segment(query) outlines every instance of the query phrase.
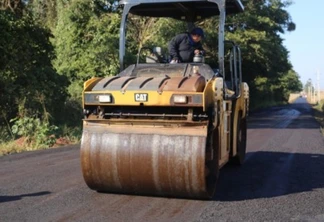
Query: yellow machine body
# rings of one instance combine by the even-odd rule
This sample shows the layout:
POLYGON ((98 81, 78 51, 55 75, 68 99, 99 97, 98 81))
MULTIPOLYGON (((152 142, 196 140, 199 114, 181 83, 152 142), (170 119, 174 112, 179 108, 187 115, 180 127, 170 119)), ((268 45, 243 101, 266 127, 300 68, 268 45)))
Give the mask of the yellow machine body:
POLYGON ((223 99, 223 93, 230 90, 224 88, 223 78, 215 76, 208 80, 201 74, 193 74, 189 76, 157 77, 118 77, 96 78, 91 79, 84 84, 83 101, 84 108, 89 111, 84 120, 81 148, 81 157, 83 173, 86 182, 90 188, 101 191, 124 193, 187 197, 194 198, 210 198, 214 192, 219 169, 233 157, 237 156, 238 126, 239 119, 245 119, 247 114, 248 88, 246 84, 242 82, 241 97, 227 101, 223 99), (100 96, 107 100, 100 101, 100 96), (110 87, 115 90, 106 90, 110 87), (156 86, 154 91, 152 85, 156 86))
POLYGON ((84 180, 91 189, 104 192, 140 194, 205 199, 212 198, 215 191, 219 169, 229 161, 239 164, 243 163, 246 150, 246 122, 249 100, 249 89, 247 84, 242 82, 241 59, 240 49, 237 45, 224 39, 226 15, 242 12, 244 8, 239 0, 131 0, 121 0, 120 4, 124 5, 120 29, 119 59, 121 71, 118 75, 101 78, 92 78, 84 83, 83 100, 84 115, 81 145, 81 164, 84 180), (129 13, 137 16, 166 17, 188 22, 189 26, 202 19, 219 16, 218 34, 218 57, 218 72, 201 60, 190 63, 171 64, 157 53, 153 58, 147 59, 150 63, 139 63, 139 55, 136 63, 124 69, 126 33, 126 23, 129 13), (230 44, 229 50, 224 46, 230 44))

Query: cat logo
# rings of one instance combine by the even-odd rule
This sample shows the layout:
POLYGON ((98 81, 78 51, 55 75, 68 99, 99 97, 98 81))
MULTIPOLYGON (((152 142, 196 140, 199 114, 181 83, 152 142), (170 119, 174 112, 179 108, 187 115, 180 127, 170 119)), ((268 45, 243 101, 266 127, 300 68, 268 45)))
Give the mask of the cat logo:
POLYGON ((147 102, 148 100, 148 94, 146 93, 135 93, 135 101, 138 102, 147 102))

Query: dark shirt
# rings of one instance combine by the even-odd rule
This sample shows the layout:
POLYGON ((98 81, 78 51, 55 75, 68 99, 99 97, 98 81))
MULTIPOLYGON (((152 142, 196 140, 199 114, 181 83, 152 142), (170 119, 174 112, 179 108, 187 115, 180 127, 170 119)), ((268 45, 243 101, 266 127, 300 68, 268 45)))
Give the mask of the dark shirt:
POLYGON ((196 43, 192 40, 190 34, 188 33, 183 33, 176 35, 169 43, 169 47, 168 45, 169 52, 171 59, 175 59, 180 61, 181 62, 193 62, 194 52, 196 49, 201 50, 203 50, 202 46, 200 42, 196 43))

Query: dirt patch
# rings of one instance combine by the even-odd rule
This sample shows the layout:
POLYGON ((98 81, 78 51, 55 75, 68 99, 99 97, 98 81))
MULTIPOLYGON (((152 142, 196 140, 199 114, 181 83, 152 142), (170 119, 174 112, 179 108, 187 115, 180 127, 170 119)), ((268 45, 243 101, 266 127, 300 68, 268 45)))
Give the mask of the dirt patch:
POLYGON ((70 142, 67 138, 61 137, 59 138, 57 138, 55 144, 53 145, 54 149, 55 147, 59 147, 67 145, 72 144, 71 141, 70 142))
POLYGON ((24 137, 20 137, 19 139, 15 140, 15 144, 20 147, 23 147, 24 146, 26 142, 26 138, 24 137))

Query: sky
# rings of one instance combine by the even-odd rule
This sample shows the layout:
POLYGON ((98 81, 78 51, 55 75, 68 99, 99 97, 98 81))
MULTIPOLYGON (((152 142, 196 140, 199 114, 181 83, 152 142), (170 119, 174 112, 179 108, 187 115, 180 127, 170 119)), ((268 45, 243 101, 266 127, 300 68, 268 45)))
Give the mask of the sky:
POLYGON ((284 44, 290 53, 289 54, 289 59, 293 66, 293 69, 299 74, 301 82, 305 84, 309 78, 317 90, 317 84, 318 80, 317 76, 317 72, 319 72, 319 81, 321 90, 324 90, 324 0, 294 0, 293 4, 286 8, 296 26, 295 31, 285 33, 282 37, 285 39, 284 44))

